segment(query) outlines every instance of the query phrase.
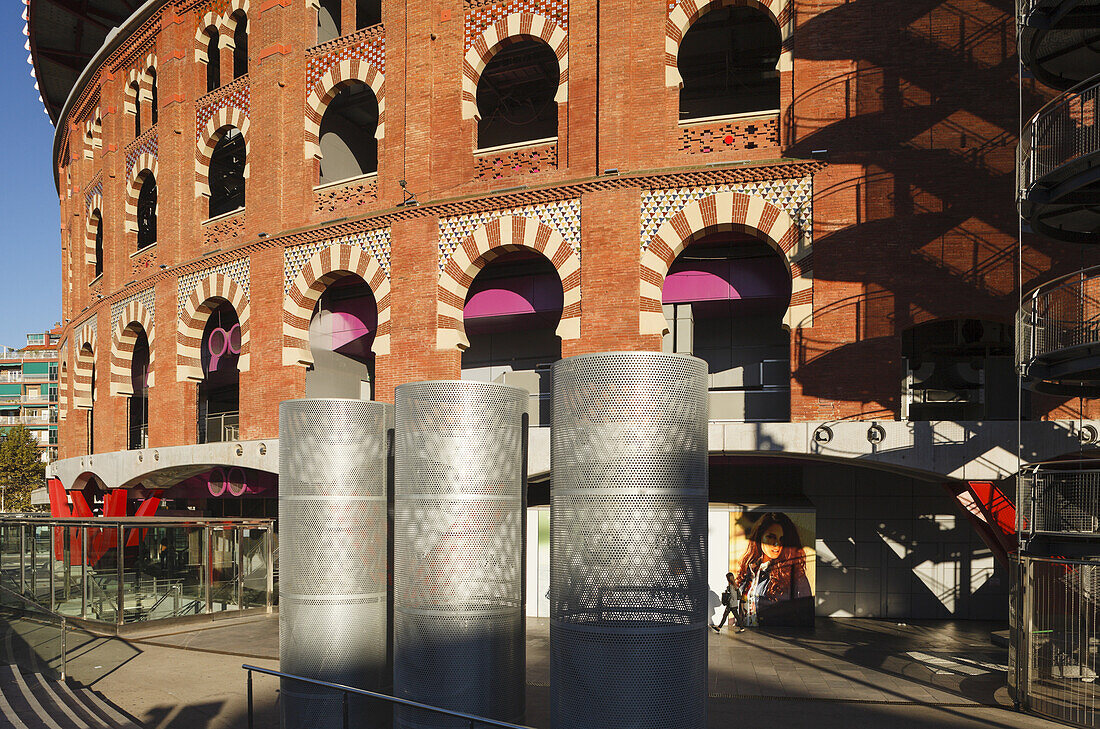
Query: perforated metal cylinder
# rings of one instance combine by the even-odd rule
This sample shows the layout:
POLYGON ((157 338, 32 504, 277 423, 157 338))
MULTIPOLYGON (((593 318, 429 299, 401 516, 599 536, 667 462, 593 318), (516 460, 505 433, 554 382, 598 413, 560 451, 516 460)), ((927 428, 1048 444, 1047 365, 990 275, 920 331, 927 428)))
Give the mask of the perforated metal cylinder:
POLYGON ((558 361, 553 368, 553 425, 551 437, 550 634, 551 726, 555 729, 673 729, 706 727, 707 629, 707 367, 702 360, 681 355, 642 352, 582 355, 558 361))
MULTIPOLYGON (((415 382, 395 388, 394 596, 394 691, 399 697, 503 721, 519 721, 524 713, 525 667, 524 581, 525 425, 528 391, 487 382, 415 382)), ((466 723, 428 712, 398 708, 396 725, 409 728, 466 728, 466 723)))
MULTIPOLYGON (((285 400, 280 406, 279 519, 280 554, 280 667, 283 672, 377 691, 389 688, 387 665, 387 559, 388 555, 387 472, 388 444, 386 428, 393 406, 375 402, 339 399, 285 400)), ((341 694, 299 682, 282 681, 283 729, 341 729, 343 713, 341 694)), ((350 727, 379 727, 387 718, 385 711, 354 698, 349 711, 350 727)))

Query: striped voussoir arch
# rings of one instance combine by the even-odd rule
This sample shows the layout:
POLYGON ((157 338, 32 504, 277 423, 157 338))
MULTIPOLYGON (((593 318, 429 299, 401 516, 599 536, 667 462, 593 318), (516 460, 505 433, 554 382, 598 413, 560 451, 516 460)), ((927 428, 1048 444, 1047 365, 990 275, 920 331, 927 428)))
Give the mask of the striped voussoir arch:
POLYGON ((670 12, 666 24, 666 47, 665 51, 666 85, 670 87, 681 87, 683 82, 678 69, 678 54, 680 45, 692 23, 709 10, 731 6, 746 6, 759 9, 767 13, 776 24, 780 32, 781 50, 776 69, 778 71, 790 71, 793 66, 791 47, 791 40, 793 33, 793 15, 788 5, 788 0, 680 0, 670 12))
POLYGON ((662 308, 662 290, 665 277, 674 260, 690 242, 712 233, 725 230, 745 232, 762 239, 782 253, 790 268, 792 279, 792 297, 784 322, 791 327, 812 326, 812 279, 810 246, 804 243, 800 229, 786 212, 760 197, 736 192, 720 192, 690 203, 662 224, 642 255, 640 271, 640 334, 663 334, 668 329, 662 308))
POLYGON ((243 175, 246 180, 249 176, 249 118, 245 112, 234 106, 227 106, 221 108, 211 117, 198 141, 198 151, 195 165, 196 173, 196 197, 210 196, 209 179, 209 169, 211 156, 226 127, 233 127, 239 130, 244 138, 245 150, 245 163, 243 175))
POLYGON ((138 325, 145 332, 149 345, 149 367, 147 381, 149 387, 154 386, 154 321, 140 301, 135 300, 126 304, 115 323, 111 351, 110 382, 110 395, 130 396, 134 394, 131 373, 133 351, 138 341, 139 332, 134 325, 138 325))
POLYGON ((219 300, 228 301, 234 309, 239 319, 241 336, 241 351, 238 362, 238 370, 242 372, 249 370, 250 308, 242 287, 230 277, 223 274, 214 274, 200 281, 187 300, 178 323, 177 340, 177 381, 193 380, 201 382, 204 378, 201 362, 201 350, 203 333, 208 319, 219 300))
POLYGON ((75 362, 73 378, 73 404, 76 409, 91 409, 93 405, 92 384, 95 361, 96 342, 95 330, 86 322, 77 337, 77 345, 75 349, 75 362))
POLYGON ((209 28, 214 28, 219 34, 218 48, 234 48, 233 36, 239 16, 234 17, 240 10, 246 17, 249 10, 249 0, 230 0, 228 8, 220 15, 213 12, 207 12, 201 17, 196 30, 194 56, 196 61, 204 64, 208 63, 208 47, 210 39, 209 28))
POLYGON ((477 274, 489 263, 505 253, 521 249, 529 249, 539 252, 551 262, 559 276, 563 291, 563 310, 556 334, 563 340, 577 339, 580 335, 580 315, 581 277, 579 256, 556 230, 533 218, 511 215, 504 215, 483 225, 462 241, 447 261, 440 275, 437 297, 437 349, 465 349, 470 345, 464 331, 463 310, 467 294, 477 274))
POLYGON ((148 54, 142 62, 129 71, 124 92, 124 112, 131 115, 137 114, 138 105, 140 101, 152 101, 152 91, 154 75, 157 70, 157 59, 155 54, 148 54))
POLYGON ((313 361, 308 339, 309 324, 318 300, 326 288, 336 280, 348 274, 355 274, 369 285, 375 297, 377 309, 377 327, 372 349, 376 355, 388 355, 390 350, 390 281, 385 271, 370 253, 357 247, 338 244, 321 249, 308 260, 295 278, 283 301, 283 365, 312 365, 313 361))
POLYGON ((345 59, 330 67, 321 77, 310 91, 307 101, 305 117, 305 159, 321 159, 320 138, 320 127, 325 111, 342 86, 354 81, 360 81, 368 85, 374 93, 378 104, 378 120, 374 137, 381 140, 384 136, 385 102, 384 75, 373 65, 365 60, 355 59, 345 59))
MULTIPOLYGON (((125 219, 124 223, 126 232, 138 233, 137 205, 142 186, 149 175, 155 180, 158 176, 157 158, 153 154, 143 153, 138 158, 132 168, 126 184, 125 207, 125 219)), ((159 195, 156 204, 156 211, 159 215, 159 195)))
POLYGON ((526 12, 508 14, 486 29, 477 37, 465 56, 463 66, 462 95, 462 119, 480 119, 476 99, 478 83, 486 66, 500 47, 514 40, 533 38, 546 42, 557 56, 559 67, 559 85, 554 99, 558 104, 568 100, 568 35, 560 26, 543 16, 526 12))
POLYGON ((85 264, 95 265, 96 261, 96 242, 97 224, 102 220, 102 211, 103 203, 101 194, 97 193, 90 196, 87 206, 86 215, 85 240, 85 264), (95 211, 99 211, 98 215, 95 211))

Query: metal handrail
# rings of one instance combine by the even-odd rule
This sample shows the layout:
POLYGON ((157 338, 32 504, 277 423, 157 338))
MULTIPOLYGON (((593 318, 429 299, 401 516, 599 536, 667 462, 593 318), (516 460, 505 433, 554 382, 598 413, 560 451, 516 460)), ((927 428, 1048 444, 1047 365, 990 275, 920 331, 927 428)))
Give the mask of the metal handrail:
POLYGON ((1100 99, 1100 81, 1095 77, 1090 77, 1058 95, 1043 106, 1024 123, 1017 151, 1017 190, 1020 198, 1030 189, 1038 179, 1083 156, 1100 151, 1100 137, 1097 133, 1098 120, 1096 104, 1100 99), (1066 107, 1064 123, 1073 125, 1072 134, 1066 135, 1067 129, 1059 129, 1049 124, 1036 132, 1042 120, 1053 117, 1059 107, 1066 107), (1052 151, 1039 160, 1035 153, 1042 147, 1052 151), (1075 102, 1079 103, 1076 109, 1068 108, 1075 102), (1091 135, 1078 132, 1087 129, 1091 135), (1042 138, 1037 138, 1038 131, 1042 133, 1042 138))
POLYGON ((1017 364, 1025 373, 1029 363, 1039 357, 1076 346, 1100 343, 1100 265, 1080 270, 1046 283, 1024 294, 1022 307, 1017 313, 1017 364))
POLYGON ((519 725, 461 712, 433 706, 410 700, 349 686, 285 673, 244 663, 241 668, 247 671, 247 679, 248 729, 254 729, 253 718, 253 692, 252 675, 253 671, 268 675, 323 687, 342 692, 343 700, 343 728, 348 728, 348 695, 353 694, 386 701, 390 703, 433 712, 467 721, 471 729, 477 724, 502 729, 534 729, 524 725, 519 725))

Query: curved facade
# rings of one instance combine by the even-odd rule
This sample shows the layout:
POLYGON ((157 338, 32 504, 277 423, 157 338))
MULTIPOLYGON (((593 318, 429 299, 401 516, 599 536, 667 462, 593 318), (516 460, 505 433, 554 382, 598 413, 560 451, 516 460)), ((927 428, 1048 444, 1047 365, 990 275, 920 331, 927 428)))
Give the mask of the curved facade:
MULTIPOLYGON (((645 350, 696 354, 709 363, 712 468, 733 468, 749 457, 788 458, 778 468, 806 469, 789 488, 801 498, 856 498, 827 468, 903 472, 933 495, 904 487, 908 523, 926 495, 951 512, 970 480, 1011 476, 1016 458, 1002 458, 993 431, 1015 418, 1012 336, 1016 220, 1011 200, 1016 84, 991 84, 987 70, 1011 61, 1013 17, 985 4, 968 1, 966 18, 947 5, 904 26, 859 4, 794 11, 789 2, 642 2, 623 8, 592 0, 410 4, 332 1, 167 0, 142 6, 85 66, 58 114, 54 159, 62 214, 63 278, 59 462, 53 472, 67 488, 152 488, 187 479, 200 495, 204 468, 221 465, 207 444, 243 441, 241 459, 278 439, 278 402, 299 397, 369 397, 389 402, 400 383, 436 379, 495 380, 529 389, 532 426, 550 424, 550 365, 562 357, 600 351, 645 350), (932 456, 931 442, 957 444, 932 456), (866 420, 892 421, 870 434, 866 420)), ((1031 452, 1049 454, 1076 444, 1076 420, 1094 414, 1091 402, 1036 394, 1029 401, 1031 452)), ((1078 248, 1053 244, 1023 249, 1025 286, 1081 266, 1078 248)), ((838 576, 836 610, 857 614, 913 614, 919 578, 896 611, 884 592, 859 609, 864 591, 838 576)), ((549 438, 532 434, 532 477, 547 476, 549 438)), ((733 479, 712 478, 711 502, 745 500, 733 479)), ((48 3, 29 0, 29 32, 35 49, 48 3)), ((872 527, 882 517, 868 512, 865 543, 891 550, 872 527)), ((977 539, 958 511, 964 542, 977 539)), ((51 78, 49 104, 61 98, 51 78)))

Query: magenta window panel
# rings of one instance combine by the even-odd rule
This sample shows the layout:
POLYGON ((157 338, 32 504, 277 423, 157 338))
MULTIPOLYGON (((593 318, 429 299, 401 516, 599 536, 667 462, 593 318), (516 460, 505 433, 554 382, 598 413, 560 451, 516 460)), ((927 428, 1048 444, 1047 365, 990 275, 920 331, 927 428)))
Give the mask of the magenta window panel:
POLYGON ((711 301, 769 298, 784 299, 789 298, 791 286, 789 274, 782 262, 768 258, 755 259, 719 260, 688 260, 675 262, 665 280, 662 292, 663 303, 669 304, 711 301))

